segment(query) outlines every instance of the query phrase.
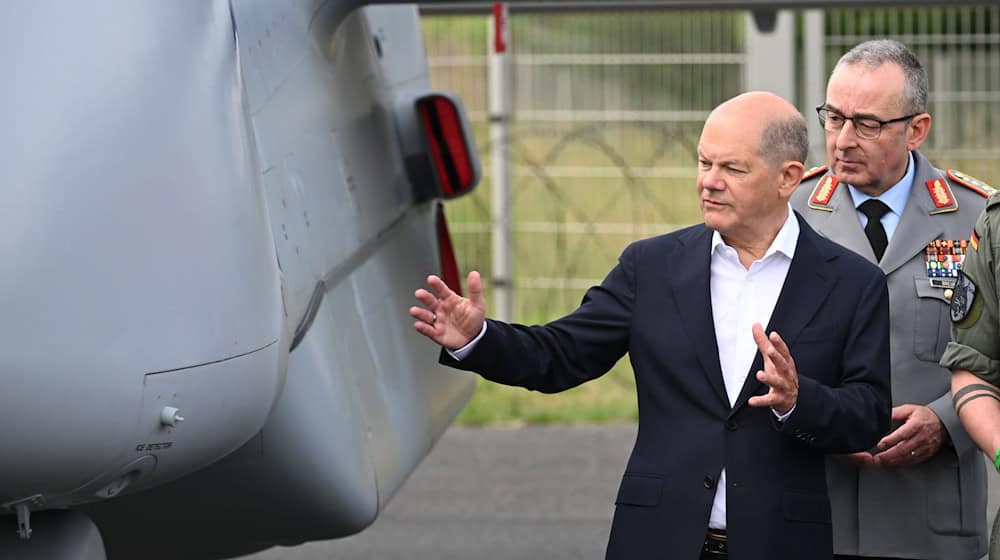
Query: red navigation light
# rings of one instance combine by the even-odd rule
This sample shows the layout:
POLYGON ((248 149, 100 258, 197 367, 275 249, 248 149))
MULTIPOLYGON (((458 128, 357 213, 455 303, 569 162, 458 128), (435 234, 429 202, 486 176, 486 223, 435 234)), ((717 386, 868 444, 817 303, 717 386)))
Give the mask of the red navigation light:
POLYGON ((447 198, 458 197, 472 190, 479 179, 475 156, 472 151, 467 127, 464 123, 462 110, 453 99, 441 94, 432 94, 417 100, 417 107, 423 129, 429 148, 435 174, 441 189, 441 195, 447 198))

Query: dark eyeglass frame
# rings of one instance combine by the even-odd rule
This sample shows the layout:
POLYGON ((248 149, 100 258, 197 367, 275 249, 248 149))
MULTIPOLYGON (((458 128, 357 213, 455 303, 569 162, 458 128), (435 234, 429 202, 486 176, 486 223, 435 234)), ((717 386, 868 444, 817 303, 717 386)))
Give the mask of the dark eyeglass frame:
POLYGON ((830 130, 837 131, 843 128, 843 123, 839 128, 827 129, 826 126, 827 118, 826 114, 834 114, 844 119, 844 125, 847 121, 851 121, 854 126, 855 135, 861 138, 871 140, 879 138, 883 128, 887 125, 912 119, 923 113, 920 112, 888 120, 882 120, 869 116, 857 116, 849 117, 824 105, 820 105, 815 108, 821 125, 826 130, 830 130), (858 120, 864 120, 878 123, 878 128, 873 134, 867 133, 862 133, 863 129, 872 128, 869 126, 858 126, 858 120))

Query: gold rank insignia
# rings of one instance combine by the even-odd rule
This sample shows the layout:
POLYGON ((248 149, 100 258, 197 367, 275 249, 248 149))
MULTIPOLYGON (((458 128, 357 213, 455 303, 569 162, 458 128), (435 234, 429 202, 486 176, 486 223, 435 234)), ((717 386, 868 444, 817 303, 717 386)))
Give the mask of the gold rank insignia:
POLYGON ((805 171, 801 181, 804 181, 812 178, 822 173, 825 173, 829 168, 829 166, 825 165, 810 168, 809 170, 805 171))
POLYGON ((930 214, 936 214, 954 211, 958 209, 958 205, 946 180, 938 178, 930 180, 926 182, 926 186, 933 202, 937 210, 930 212, 930 214))
POLYGON ((814 189, 808 204, 810 208, 821 210, 832 211, 829 204, 836 189, 839 183, 838 179, 831 175, 826 175, 819 181, 814 189))
POLYGON ((974 177, 957 170, 949 169, 947 172, 948 177, 957 183, 979 194, 985 198, 987 198, 994 193, 997 192, 995 188, 974 177))

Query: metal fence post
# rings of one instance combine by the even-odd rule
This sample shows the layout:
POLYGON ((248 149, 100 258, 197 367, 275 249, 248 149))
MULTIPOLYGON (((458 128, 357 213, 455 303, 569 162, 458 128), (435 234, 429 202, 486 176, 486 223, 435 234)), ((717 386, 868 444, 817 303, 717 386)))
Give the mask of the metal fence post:
POLYGON ((774 28, 766 31, 759 29, 754 17, 748 12, 746 27, 747 31, 746 44, 747 59, 745 89, 749 91, 756 90, 763 90, 775 93, 795 104, 796 100, 795 61, 795 17, 793 11, 781 10, 776 13, 776 19, 770 22, 774 28))
POLYGON ((489 56, 488 79, 491 159, 492 165, 492 273, 493 305, 490 315, 502 321, 510 321, 512 317, 512 287, 513 282, 512 265, 511 214, 509 144, 511 107, 510 60, 507 26, 508 22, 508 9, 506 3, 496 3, 489 24, 489 56))
POLYGON ((826 164, 825 133, 819 124, 813 109, 825 101, 825 84, 827 73, 825 51, 824 10, 808 10, 804 13, 803 30, 804 55, 803 66, 804 77, 803 98, 798 106, 806 118, 809 132, 811 164, 818 165, 826 164))

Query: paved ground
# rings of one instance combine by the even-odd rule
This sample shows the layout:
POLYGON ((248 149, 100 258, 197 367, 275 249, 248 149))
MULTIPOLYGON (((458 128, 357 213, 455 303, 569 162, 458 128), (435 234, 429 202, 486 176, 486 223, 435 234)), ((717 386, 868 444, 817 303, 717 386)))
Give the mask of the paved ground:
MULTIPOLYGON (((528 560, 574 560, 603 558, 613 507, 614 495, 636 434, 634 425, 591 427, 533 427, 518 429, 450 429, 372 527, 357 536, 336 541, 313 543, 294 548, 276 548, 244 558, 248 560, 528 560)), ((991 513, 1000 505, 1000 484, 990 484, 991 513)))

